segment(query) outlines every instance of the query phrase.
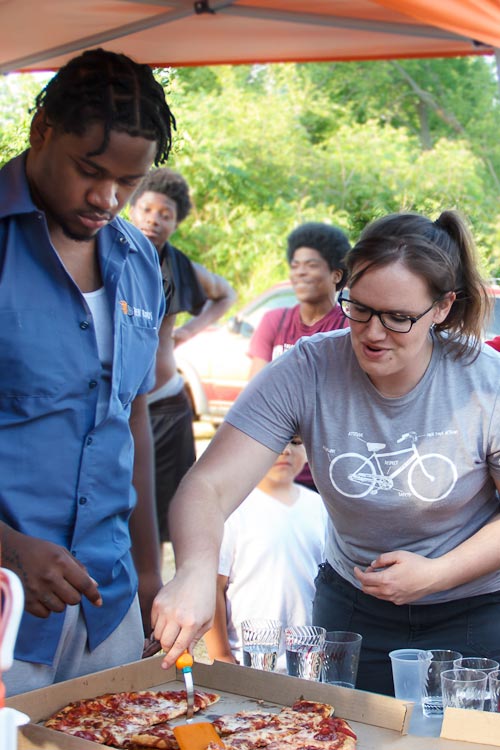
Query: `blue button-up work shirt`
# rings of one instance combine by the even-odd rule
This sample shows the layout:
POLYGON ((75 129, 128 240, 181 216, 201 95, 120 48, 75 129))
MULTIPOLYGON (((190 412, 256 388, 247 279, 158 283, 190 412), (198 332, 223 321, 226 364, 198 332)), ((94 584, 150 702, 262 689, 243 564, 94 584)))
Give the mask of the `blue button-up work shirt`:
MULTIPOLYGON (((139 231, 118 217, 99 232, 97 244, 101 270, 114 322, 114 344, 111 393, 106 417, 96 426, 95 419, 101 370, 92 315, 80 291, 63 266, 50 241, 44 214, 32 202, 25 174, 25 156, 19 156, 0 170, 0 453, 2 465, 0 480, 0 518, 17 531, 66 546, 99 584, 104 606, 96 608, 83 597, 82 604, 91 650, 112 633, 127 612, 137 590, 137 578, 131 558, 128 520, 136 499, 132 486, 133 442, 129 426, 131 403, 136 395, 149 391, 154 384, 154 366, 159 327, 165 306, 157 253, 139 231)), ((65 615, 52 612, 46 620, 24 613, 14 656, 19 659, 46 664, 52 663, 65 615)))

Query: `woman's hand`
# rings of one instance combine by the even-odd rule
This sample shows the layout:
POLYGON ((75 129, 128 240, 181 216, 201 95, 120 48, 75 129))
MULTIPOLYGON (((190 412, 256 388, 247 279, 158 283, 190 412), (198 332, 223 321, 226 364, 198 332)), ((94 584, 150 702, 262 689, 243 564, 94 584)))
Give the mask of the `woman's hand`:
POLYGON ((210 627, 212 623, 215 607, 216 575, 211 582, 197 570, 192 573, 177 572, 174 578, 159 591, 154 601, 152 611, 152 621, 155 639, 160 642, 162 648, 166 654, 162 664, 165 669, 172 666, 176 660, 186 649, 192 652, 194 645, 210 627))
POLYGON ((407 604, 418 600, 430 593, 440 590, 439 559, 427 558, 417 554, 402 550, 398 550, 393 552, 383 553, 363 572, 358 567, 354 567, 354 573, 362 588, 363 592, 379 599, 390 601, 398 605, 407 604))

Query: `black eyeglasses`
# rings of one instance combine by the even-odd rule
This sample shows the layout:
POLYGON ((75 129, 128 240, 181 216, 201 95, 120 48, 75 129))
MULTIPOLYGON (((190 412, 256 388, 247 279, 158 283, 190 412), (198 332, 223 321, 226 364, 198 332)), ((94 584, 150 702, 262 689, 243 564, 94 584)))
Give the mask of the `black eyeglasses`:
POLYGON ((356 322, 366 323, 370 321, 373 315, 377 316, 384 327, 391 331, 401 333, 408 333, 416 322, 432 310, 435 305, 441 298, 436 299, 425 311, 416 316, 405 315, 394 312, 379 311, 346 298, 342 297, 342 292, 337 299, 340 305, 343 313, 347 318, 356 322))

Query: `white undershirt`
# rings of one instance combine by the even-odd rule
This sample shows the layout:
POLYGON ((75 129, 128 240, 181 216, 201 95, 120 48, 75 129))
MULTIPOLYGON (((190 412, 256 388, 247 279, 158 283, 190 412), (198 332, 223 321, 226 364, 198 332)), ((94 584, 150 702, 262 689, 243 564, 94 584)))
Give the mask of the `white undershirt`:
POLYGON ((83 294, 92 315, 99 358, 101 363, 101 376, 99 382, 95 424, 102 422, 107 412, 111 389, 111 380, 113 353, 113 323, 106 292, 104 286, 95 291, 83 294))

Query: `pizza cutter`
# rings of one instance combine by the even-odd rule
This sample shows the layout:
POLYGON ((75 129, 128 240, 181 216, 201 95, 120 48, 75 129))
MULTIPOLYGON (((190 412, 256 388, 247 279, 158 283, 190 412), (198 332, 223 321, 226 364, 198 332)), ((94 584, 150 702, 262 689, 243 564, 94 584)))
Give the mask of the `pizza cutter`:
POLYGON ((187 703, 186 724, 177 726, 173 728, 174 735, 179 745, 180 750, 205 750, 209 746, 215 750, 215 748, 225 748, 224 744, 212 724, 208 722, 202 722, 192 723, 194 708, 194 688, 192 671, 193 661, 192 655, 186 651, 176 660, 176 666, 183 674, 186 689, 187 703))

